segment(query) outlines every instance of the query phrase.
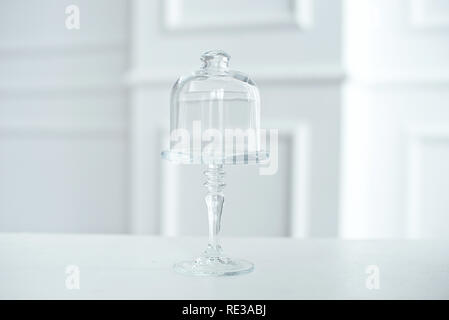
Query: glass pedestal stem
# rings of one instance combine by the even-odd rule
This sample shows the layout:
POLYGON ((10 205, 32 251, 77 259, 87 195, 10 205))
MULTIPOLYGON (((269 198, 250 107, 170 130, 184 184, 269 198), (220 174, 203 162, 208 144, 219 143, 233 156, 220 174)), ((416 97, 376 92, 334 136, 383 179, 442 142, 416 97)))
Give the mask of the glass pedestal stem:
POLYGON ((221 219, 224 200, 223 190, 225 186, 224 179, 225 173, 222 165, 217 165, 213 164, 208 166, 204 173, 206 177, 205 185, 207 189, 207 194, 205 197, 208 213, 209 229, 209 237, 207 249, 197 258, 193 260, 177 262, 174 266, 176 271, 184 274, 200 276, 229 276, 247 273, 252 271, 254 267, 252 263, 248 261, 239 259, 232 259, 223 253, 218 238, 221 225, 221 219))
POLYGON ((205 197, 208 212, 209 232, 209 237, 208 250, 211 255, 215 252, 218 256, 221 251, 218 235, 219 235, 221 224, 221 219, 224 201, 224 197, 223 190, 225 186, 224 179, 225 173, 222 165, 209 165, 207 170, 204 173, 207 179, 204 185, 205 185, 208 191, 207 195, 205 197))

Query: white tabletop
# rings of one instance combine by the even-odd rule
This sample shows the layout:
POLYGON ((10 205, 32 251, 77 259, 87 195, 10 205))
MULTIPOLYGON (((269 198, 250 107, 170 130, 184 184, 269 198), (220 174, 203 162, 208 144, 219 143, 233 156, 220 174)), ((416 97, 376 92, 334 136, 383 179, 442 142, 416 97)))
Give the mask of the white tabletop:
POLYGON ((150 236, 102 235, 0 234, 0 298, 6 299, 213 299, 384 299, 449 298, 449 242, 424 240, 372 241, 310 240, 275 238, 251 239, 223 239, 222 243, 225 250, 230 256, 248 259, 255 263, 255 270, 250 274, 231 277, 205 278, 176 274, 172 269, 173 262, 192 257, 201 252, 205 244, 205 238, 167 238, 150 236), (67 278, 75 275, 72 268, 66 275, 66 267, 73 264, 79 268, 79 290, 73 282, 66 283, 67 278), (379 282, 375 280, 377 269, 379 282))

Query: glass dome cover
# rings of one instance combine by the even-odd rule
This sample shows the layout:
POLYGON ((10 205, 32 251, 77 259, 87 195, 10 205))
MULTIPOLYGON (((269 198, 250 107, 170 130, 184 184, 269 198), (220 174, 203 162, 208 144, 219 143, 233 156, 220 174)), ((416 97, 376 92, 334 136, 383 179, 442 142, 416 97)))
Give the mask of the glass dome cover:
POLYGON ((268 155, 261 146, 260 127, 260 100, 259 91, 254 82, 246 75, 240 72, 229 69, 230 56, 222 50, 207 51, 201 56, 202 66, 199 70, 178 79, 173 87, 171 95, 170 148, 162 153, 163 158, 177 163, 218 164, 244 164, 259 163, 267 160, 268 155))

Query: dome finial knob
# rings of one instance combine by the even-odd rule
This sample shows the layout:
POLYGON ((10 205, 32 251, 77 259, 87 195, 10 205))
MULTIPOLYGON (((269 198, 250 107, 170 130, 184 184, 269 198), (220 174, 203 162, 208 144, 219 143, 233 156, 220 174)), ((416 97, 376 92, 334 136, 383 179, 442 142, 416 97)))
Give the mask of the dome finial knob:
POLYGON ((226 51, 220 50, 211 50, 202 54, 201 59, 203 62, 203 67, 204 69, 215 70, 224 70, 228 69, 229 65, 230 55, 225 52, 226 51))

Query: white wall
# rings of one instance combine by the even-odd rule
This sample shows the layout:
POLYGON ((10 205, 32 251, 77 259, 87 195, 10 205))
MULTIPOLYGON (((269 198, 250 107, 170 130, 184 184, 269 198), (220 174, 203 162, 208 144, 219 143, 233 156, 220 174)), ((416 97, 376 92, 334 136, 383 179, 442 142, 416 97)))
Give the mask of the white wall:
POLYGON ((413 237, 446 236, 449 232, 449 200, 448 196, 449 166, 449 28, 449 2, 442 0, 360 1, 345 2, 345 61, 348 77, 344 90, 342 184, 342 206, 340 224, 341 236, 355 238, 376 237, 413 237))
POLYGON ((0 231, 123 232, 165 234, 207 234, 202 168, 198 166, 175 166, 160 160, 160 152, 167 144, 170 89, 177 77, 198 68, 200 53, 210 49, 223 49, 231 54, 231 67, 249 73, 261 89, 263 127, 280 129, 279 172, 274 176, 259 176, 255 167, 234 167, 228 169, 223 229, 224 235, 370 238, 443 236, 448 234, 449 128, 449 4, 443 0, 348 0, 344 1, 310 0, 219 0, 113 1, 37 1, 0 1, 0 231), (79 5, 81 13, 81 30, 65 29, 65 7, 69 4, 79 5))
POLYGON ((127 66, 127 41, 128 4, 124 1, 59 1, 47 0, 43 1, 7 0, 0 3, 0 231, 98 232, 124 232, 128 229, 127 218, 127 99, 121 75, 127 66), (80 9, 81 30, 68 30, 65 26, 65 7, 70 4, 77 4, 80 9))

